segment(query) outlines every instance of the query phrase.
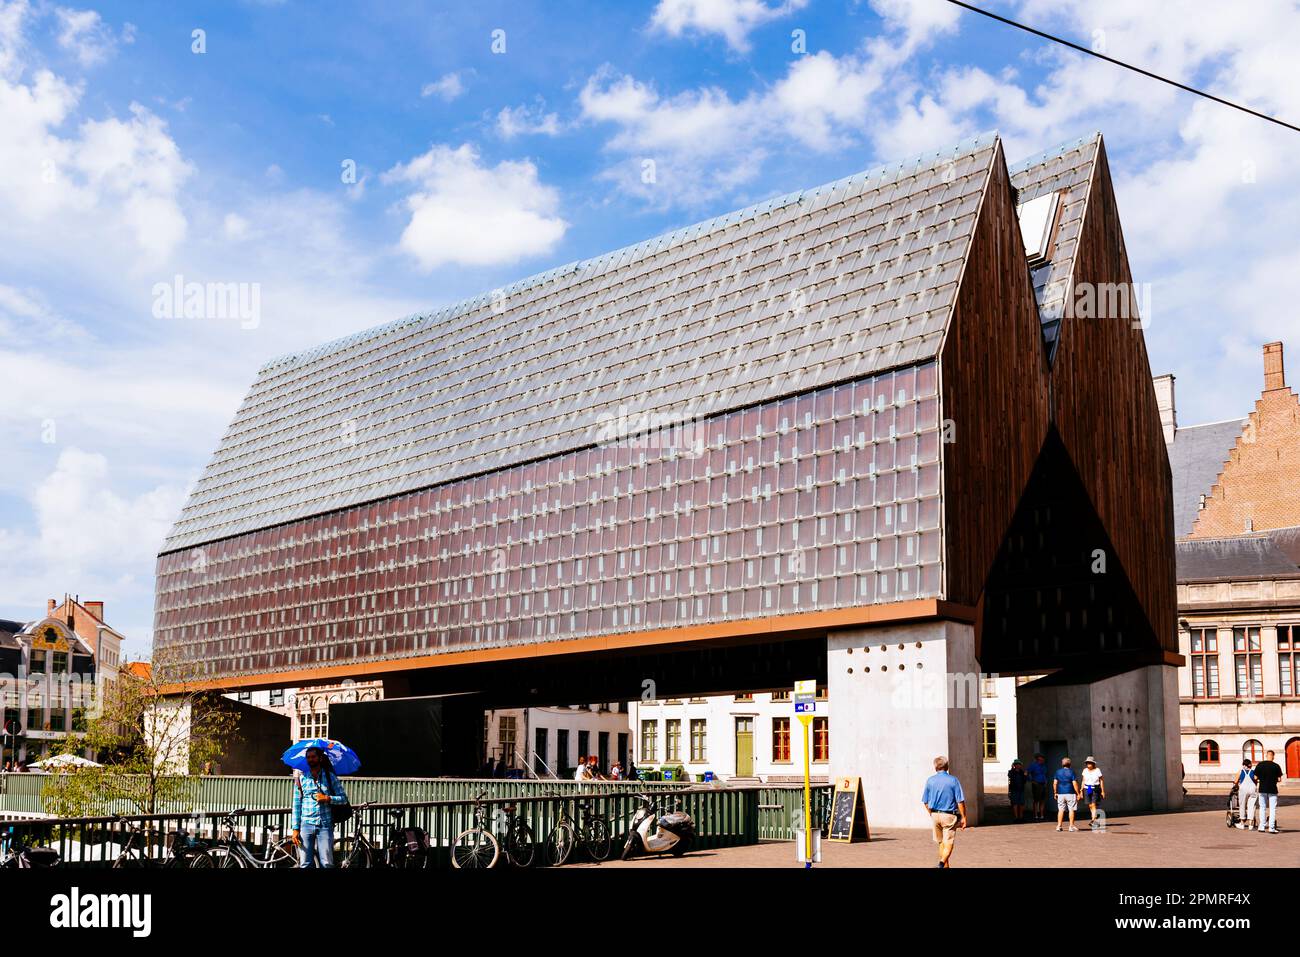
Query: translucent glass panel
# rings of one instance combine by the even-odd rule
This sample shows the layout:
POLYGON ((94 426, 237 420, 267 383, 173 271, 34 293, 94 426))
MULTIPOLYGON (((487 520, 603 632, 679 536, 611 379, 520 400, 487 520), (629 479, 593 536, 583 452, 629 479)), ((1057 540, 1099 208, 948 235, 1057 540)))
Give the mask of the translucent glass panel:
POLYGON ((213 676, 679 626, 928 597, 940 595, 940 439, 936 365, 932 362, 699 420, 648 423, 603 445, 162 556, 158 565, 155 635, 167 647, 179 646, 213 676))
POLYGON ((417 317, 264 366, 165 545, 169 551, 591 445, 611 418, 626 415, 706 416, 935 357, 941 343, 996 146, 991 138, 921 162, 862 175, 810 192, 787 197, 589 262, 573 265, 432 316, 417 317))

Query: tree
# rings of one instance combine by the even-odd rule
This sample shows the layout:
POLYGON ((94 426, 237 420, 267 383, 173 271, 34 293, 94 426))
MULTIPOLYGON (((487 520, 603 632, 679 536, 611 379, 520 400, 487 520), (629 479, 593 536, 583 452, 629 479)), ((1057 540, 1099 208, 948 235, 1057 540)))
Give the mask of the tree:
POLYGON ((220 757, 235 740, 238 720, 230 703, 217 692, 203 688, 173 651, 157 651, 152 662, 129 663, 79 723, 84 722, 84 733, 66 737, 55 751, 71 753, 84 749, 102 763, 100 767, 83 767, 50 775, 41 793, 47 813, 71 817, 124 813, 147 815, 166 813, 192 804, 197 790, 197 773, 220 757))

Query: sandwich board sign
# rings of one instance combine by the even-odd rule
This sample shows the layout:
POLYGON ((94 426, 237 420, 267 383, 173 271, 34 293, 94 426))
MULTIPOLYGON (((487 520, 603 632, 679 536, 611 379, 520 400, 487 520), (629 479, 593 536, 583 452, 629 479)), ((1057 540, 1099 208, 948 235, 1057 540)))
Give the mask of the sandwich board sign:
POLYGON ((869 840, 870 836, 866 819, 865 804, 861 797, 860 779, 856 777, 837 777, 832 801, 828 839, 830 842, 849 843, 859 840, 869 840))

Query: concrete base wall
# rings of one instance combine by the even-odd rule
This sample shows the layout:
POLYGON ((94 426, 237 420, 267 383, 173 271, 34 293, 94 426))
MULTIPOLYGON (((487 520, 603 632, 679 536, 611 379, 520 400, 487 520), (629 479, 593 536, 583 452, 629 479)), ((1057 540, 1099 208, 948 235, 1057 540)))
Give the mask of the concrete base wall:
POLYGON ((930 822, 920 801, 925 781, 934 771, 934 757, 946 755, 965 792, 970 823, 978 823, 983 797, 983 775, 979 665, 975 661, 973 627, 963 624, 939 621, 839 631, 828 636, 828 692, 834 705, 830 775, 861 777, 869 826, 878 827, 928 827, 930 822))
POLYGON ((1148 666, 1096 682, 1075 684, 1055 684, 1043 681, 1027 683, 1018 690, 1017 713, 1018 736, 1026 762, 1034 752, 1046 753, 1052 773, 1059 767, 1059 747, 1072 761, 1077 774, 1089 754, 1094 755, 1105 777, 1107 796, 1106 807, 1113 811, 1180 808, 1182 803, 1179 757, 1178 701, 1176 669, 1170 666, 1148 666))

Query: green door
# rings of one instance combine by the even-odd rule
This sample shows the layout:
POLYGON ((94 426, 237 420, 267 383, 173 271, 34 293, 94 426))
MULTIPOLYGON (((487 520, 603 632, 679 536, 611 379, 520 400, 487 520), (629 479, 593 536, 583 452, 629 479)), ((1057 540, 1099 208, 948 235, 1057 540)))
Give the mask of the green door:
POLYGON ((753 717, 736 717, 735 722, 736 754, 736 777, 753 777, 753 717))

